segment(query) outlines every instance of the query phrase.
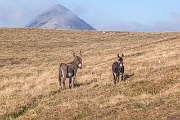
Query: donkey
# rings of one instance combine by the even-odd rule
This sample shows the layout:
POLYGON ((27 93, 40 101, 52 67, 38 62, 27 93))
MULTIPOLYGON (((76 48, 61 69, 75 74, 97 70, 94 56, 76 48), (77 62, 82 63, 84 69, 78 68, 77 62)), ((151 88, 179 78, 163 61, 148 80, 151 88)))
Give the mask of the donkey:
POLYGON ((63 89, 65 89, 65 82, 66 78, 69 78, 69 88, 73 88, 74 87, 74 83, 78 67, 80 69, 82 69, 82 58, 81 60, 82 54, 80 50, 80 56, 76 56, 75 53, 73 53, 74 59, 72 62, 66 63, 61 63, 59 66, 59 87, 58 91, 60 91, 61 85, 61 81, 63 84, 63 89))
POLYGON ((119 83, 119 77, 121 74, 121 80, 125 79, 124 78, 124 69, 123 60, 124 54, 121 55, 123 56, 119 56, 119 54, 117 55, 118 57, 118 61, 114 62, 112 65, 112 69, 114 80, 114 84, 115 86, 118 81, 119 83))

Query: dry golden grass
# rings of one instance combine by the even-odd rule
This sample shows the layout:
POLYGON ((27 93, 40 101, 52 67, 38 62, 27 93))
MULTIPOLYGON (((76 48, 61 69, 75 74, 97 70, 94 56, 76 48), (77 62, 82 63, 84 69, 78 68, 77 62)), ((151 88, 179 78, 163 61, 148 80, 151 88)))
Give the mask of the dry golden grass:
POLYGON ((119 32, 85 31, 72 31, 58 30, 36 29, 11 28, 1 28, 0 31, 0 113, 0 119, 54 119, 78 119, 101 119, 105 120, 120 119, 138 119, 165 119, 174 115, 180 115, 180 33, 147 33, 119 32), (67 89, 57 93, 58 79, 58 65, 62 62, 70 62, 73 58, 72 52, 79 53, 80 49, 83 53, 83 69, 77 71, 77 82, 81 85, 73 89, 67 89), (123 52, 125 56, 124 60, 126 81, 122 81, 115 86, 113 84, 113 78, 111 70, 112 63, 117 60, 116 55, 123 52))

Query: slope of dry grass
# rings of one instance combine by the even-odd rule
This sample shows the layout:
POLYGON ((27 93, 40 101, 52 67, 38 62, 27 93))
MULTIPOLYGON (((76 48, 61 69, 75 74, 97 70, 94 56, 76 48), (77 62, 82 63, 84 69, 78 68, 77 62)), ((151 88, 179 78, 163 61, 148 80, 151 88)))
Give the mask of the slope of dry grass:
POLYGON ((78 119, 101 119, 105 120, 118 119, 165 119, 172 116, 180 114, 180 33, 150 33, 116 32, 86 31, 72 31, 56 30, 12 28, 1 28, 0 31, 0 113, 0 119, 78 119), (83 69, 79 70, 77 74, 77 80, 80 86, 73 89, 67 89, 57 93, 58 80, 57 79, 59 63, 73 61, 73 52, 79 53, 80 49, 83 53, 83 69), (111 70, 112 63, 117 60, 116 55, 123 52, 125 56, 124 61, 125 67, 126 81, 121 81, 118 85, 114 86, 111 70))

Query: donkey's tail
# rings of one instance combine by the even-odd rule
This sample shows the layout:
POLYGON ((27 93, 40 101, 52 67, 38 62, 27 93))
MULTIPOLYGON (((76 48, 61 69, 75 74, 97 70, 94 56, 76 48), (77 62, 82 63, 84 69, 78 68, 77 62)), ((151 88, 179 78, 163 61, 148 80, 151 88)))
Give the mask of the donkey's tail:
POLYGON ((58 90, 60 93, 61 83, 62 71, 61 69, 62 63, 59 65, 58 72, 59 70, 58 77, 59 85, 58 86, 58 90))
POLYGON ((62 62, 59 66, 58 71, 59 69, 58 79, 60 80, 62 76, 62 68, 61 70, 62 62))

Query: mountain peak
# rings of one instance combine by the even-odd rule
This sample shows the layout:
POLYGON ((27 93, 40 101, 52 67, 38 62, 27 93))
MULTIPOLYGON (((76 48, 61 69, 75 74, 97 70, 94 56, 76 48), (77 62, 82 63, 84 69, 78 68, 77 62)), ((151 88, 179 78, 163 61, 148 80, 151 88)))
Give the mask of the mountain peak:
POLYGON ((54 8, 59 9, 60 8, 67 9, 67 8, 59 4, 57 4, 51 7, 54 8))
POLYGON ((50 11, 63 12, 68 12, 69 11, 70 13, 70 10, 63 6, 59 4, 57 4, 53 6, 46 11, 50 11))
POLYGON ((93 27, 88 24, 83 20, 81 19, 75 14, 71 11, 65 7, 59 4, 57 4, 48 9, 43 12, 34 19, 29 22, 25 27, 36 28, 42 28, 59 29, 69 29, 86 30, 96 30, 93 27))

